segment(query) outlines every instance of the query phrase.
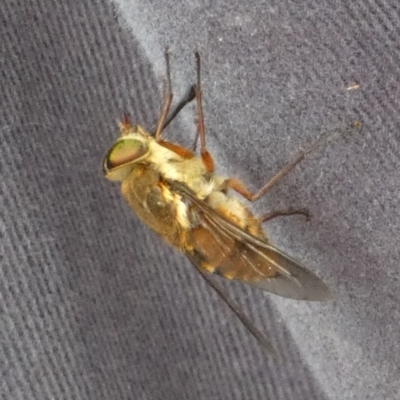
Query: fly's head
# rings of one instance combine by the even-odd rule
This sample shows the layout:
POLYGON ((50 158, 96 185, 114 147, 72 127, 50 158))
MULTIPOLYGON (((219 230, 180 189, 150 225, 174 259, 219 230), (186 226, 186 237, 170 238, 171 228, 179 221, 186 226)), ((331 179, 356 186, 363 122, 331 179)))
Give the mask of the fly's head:
POLYGON ((115 181, 122 181, 129 175, 135 163, 137 163, 145 159, 149 153, 149 143, 152 138, 147 131, 140 126, 131 124, 128 118, 125 118, 125 121, 119 123, 121 135, 111 147, 104 159, 103 166, 103 173, 107 179, 115 181))

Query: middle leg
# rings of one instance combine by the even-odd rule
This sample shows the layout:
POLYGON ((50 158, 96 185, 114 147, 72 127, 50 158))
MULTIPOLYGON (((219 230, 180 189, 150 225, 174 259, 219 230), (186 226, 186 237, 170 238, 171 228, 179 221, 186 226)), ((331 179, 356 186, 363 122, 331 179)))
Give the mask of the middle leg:
POLYGON ((235 178, 231 178, 227 180, 227 186, 243 196, 250 201, 256 201, 270 190, 274 186, 282 180, 287 174, 293 170, 296 165, 306 158, 306 156, 315 151, 316 149, 330 140, 338 133, 334 132, 329 135, 325 137, 323 137, 316 141, 316 143, 306 150, 301 152, 293 161, 287 164, 279 171, 258 191, 254 193, 247 189, 247 188, 243 182, 235 178))

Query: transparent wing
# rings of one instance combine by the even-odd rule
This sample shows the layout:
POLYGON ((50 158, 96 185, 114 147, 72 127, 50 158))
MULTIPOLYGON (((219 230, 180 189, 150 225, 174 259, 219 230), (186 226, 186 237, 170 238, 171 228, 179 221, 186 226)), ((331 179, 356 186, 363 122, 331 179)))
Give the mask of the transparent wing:
POLYGON ((312 272, 308 270, 295 260, 266 241, 250 234, 213 209, 205 202, 197 198, 195 194, 184 184, 173 182, 174 189, 181 193, 189 202, 193 220, 196 226, 192 230, 189 237, 190 247, 187 251, 187 256, 197 266, 210 272, 218 274, 230 279, 238 279, 267 291, 287 298, 318 301, 323 301, 332 297, 332 293, 326 284, 312 272))

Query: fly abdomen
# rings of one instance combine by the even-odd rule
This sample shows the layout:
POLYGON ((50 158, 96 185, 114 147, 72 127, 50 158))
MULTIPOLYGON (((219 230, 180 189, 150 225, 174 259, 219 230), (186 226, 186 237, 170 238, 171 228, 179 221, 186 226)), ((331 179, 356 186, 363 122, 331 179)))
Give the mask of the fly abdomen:
POLYGON ((267 277, 262 269, 263 258, 255 252, 249 252, 247 247, 239 241, 234 238, 220 235, 218 236, 208 229, 200 225, 190 231, 189 236, 189 241, 191 248, 189 259, 197 260, 197 264, 209 272, 217 274, 229 279, 236 279, 254 283, 267 277))

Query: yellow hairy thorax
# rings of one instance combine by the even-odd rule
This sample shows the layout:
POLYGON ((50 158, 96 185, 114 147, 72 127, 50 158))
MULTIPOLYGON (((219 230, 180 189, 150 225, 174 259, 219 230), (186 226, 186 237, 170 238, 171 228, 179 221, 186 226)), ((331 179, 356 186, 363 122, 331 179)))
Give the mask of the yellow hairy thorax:
MULTIPOLYGON (((149 138, 149 152, 145 161, 151 163, 160 173, 164 178, 173 181, 177 181, 186 184, 196 195, 199 199, 204 200, 214 209, 222 214, 234 223, 242 228, 246 227, 249 215, 249 209, 235 197, 228 196, 224 193, 226 178, 213 174, 208 173, 203 161, 200 157, 184 158, 172 151, 157 143, 153 138, 149 138)), ((187 206, 181 199, 174 196, 173 201, 177 208, 177 219, 183 228, 187 228, 187 206)), ((172 197, 167 195, 166 200, 172 199, 172 197)))
POLYGON ((225 178, 212 174, 210 176, 205 167, 203 161, 200 157, 193 157, 189 159, 184 158, 172 151, 158 144, 154 139, 150 139, 149 144, 149 153, 145 160, 152 163, 165 179, 184 183, 196 194, 198 198, 203 200, 216 190, 220 190, 225 180, 225 178))

